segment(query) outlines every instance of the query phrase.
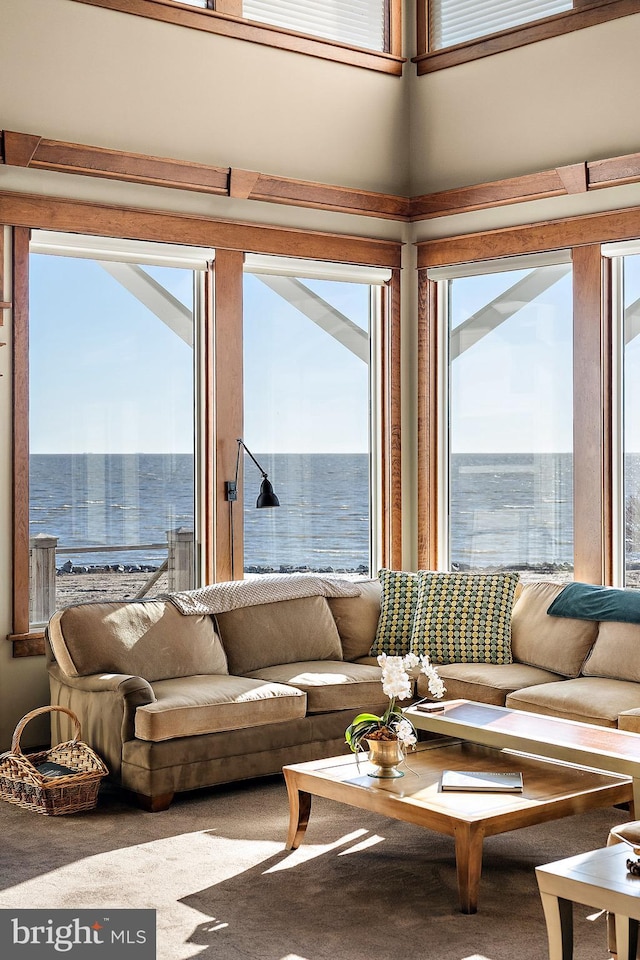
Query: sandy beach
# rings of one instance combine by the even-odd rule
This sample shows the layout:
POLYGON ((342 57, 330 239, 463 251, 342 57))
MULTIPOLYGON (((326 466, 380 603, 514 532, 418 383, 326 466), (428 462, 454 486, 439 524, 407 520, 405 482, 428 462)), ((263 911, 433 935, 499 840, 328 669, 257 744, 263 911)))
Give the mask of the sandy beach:
MULTIPOLYGON (((56 587, 57 609, 76 603, 91 601, 131 600, 139 596, 154 574, 143 572, 139 573, 119 572, 96 572, 77 574, 61 574, 56 579, 56 587)), ((560 583, 569 582, 573 579, 572 571, 571 570, 520 571, 521 582, 530 582, 534 580, 542 580, 560 583)), ((163 573, 157 581, 143 595, 147 597, 154 597, 168 592, 167 574, 163 573)), ((629 572, 627 586, 634 588, 640 587, 640 574, 636 571, 629 572)))
MULTIPOLYGON (((89 601, 131 600, 137 597, 153 575, 149 573, 140 573, 98 572, 100 573, 63 574, 56 577, 56 608, 60 609, 69 605, 89 601)), ((153 597, 168 591, 167 573, 163 573, 161 577, 156 581, 145 596, 153 597)))

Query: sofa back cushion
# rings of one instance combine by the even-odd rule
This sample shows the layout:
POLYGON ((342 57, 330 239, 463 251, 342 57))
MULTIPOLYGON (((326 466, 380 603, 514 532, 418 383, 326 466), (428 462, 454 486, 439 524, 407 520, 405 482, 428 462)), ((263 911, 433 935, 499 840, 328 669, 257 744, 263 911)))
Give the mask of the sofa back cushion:
POLYGON ((206 615, 182 615, 171 602, 160 600, 78 604, 61 612, 56 628, 52 625, 49 636, 54 655, 61 668, 70 676, 82 676, 97 673, 118 673, 140 676, 150 681, 204 674, 224 674, 228 673, 225 653, 211 617, 206 615))
POLYGON ((243 675, 262 668, 281 664, 313 660, 342 660, 342 649, 337 628, 326 598, 322 596, 313 596, 244 607, 216 615, 218 628, 227 656, 229 672, 234 675, 243 675))
POLYGON ((353 661, 368 656, 376 636, 381 607, 381 585, 378 579, 358 581, 357 585, 360 589, 360 596, 352 598, 348 597, 328 598, 328 603, 336 623, 341 642, 343 660, 353 661))
POLYGON ((601 621, 598 625, 597 639, 583 667, 582 673, 586 676, 608 678, 630 681, 640 682, 640 625, 625 622, 601 621))
POLYGON ((547 610, 555 598, 564 588, 564 584, 542 581, 524 584, 522 591, 513 608, 511 624, 511 649, 514 660, 572 678, 579 676, 583 663, 596 639, 598 628, 598 623, 578 619, 549 616, 547 610))

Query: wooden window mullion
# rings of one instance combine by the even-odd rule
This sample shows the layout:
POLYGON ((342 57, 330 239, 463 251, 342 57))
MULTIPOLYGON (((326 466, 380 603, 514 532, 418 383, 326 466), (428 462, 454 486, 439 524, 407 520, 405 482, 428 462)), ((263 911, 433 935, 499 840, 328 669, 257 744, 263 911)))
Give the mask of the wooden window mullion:
POLYGON ((28 335, 29 293, 29 249, 30 229, 17 227, 13 231, 12 254, 12 292, 13 306, 12 353, 13 467, 12 476, 13 520, 13 635, 28 635, 30 626, 29 605, 29 387, 28 368, 29 358, 28 335))

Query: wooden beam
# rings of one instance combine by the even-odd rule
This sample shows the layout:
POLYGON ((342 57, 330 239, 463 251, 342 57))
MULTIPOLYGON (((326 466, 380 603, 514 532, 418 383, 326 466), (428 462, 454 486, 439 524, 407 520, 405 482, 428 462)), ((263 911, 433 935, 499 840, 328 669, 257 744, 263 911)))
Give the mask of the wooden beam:
POLYGON ((640 234, 640 206, 606 213, 591 214, 552 221, 547 221, 437 240, 418 242, 418 268, 492 259, 507 256, 637 238, 640 234))
POLYGON ((392 241, 237 222, 193 215, 124 207, 19 193, 0 192, 0 221, 20 226, 124 238, 141 239, 303 258, 391 267, 399 267, 401 262, 401 243, 392 241))
POLYGON ((3 162, 8 165, 25 167, 29 166, 35 152, 41 140, 40 136, 34 135, 23 134, 5 130, 3 133, 3 162))
POLYGON ((412 221, 446 216, 499 206, 562 195, 567 192, 557 170, 552 170, 539 173, 472 185, 415 197, 410 200, 409 212, 412 221))
POLYGON ((33 134, 4 131, 4 162, 8 164, 199 192, 235 198, 278 203, 397 221, 415 221, 455 215, 477 210, 582 192, 640 181, 640 154, 565 165, 554 169, 425 194, 411 198, 342 186, 282 177, 273 174, 145 155, 42 138, 33 134))

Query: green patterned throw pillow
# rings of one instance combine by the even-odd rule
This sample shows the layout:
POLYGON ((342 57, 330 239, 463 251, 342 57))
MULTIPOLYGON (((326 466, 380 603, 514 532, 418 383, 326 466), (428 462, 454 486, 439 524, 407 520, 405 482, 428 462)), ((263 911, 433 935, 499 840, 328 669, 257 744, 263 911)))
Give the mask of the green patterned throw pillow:
POLYGON ((427 654, 434 663, 442 664, 467 662, 505 664, 512 662, 511 645, 511 614, 519 575, 514 573, 496 574, 470 574, 419 572, 418 578, 417 600, 411 640, 411 650, 418 655, 427 654))
POLYGON ((378 571, 381 587, 381 610, 375 639, 371 651, 372 657, 383 653, 391 655, 403 656, 409 652, 417 596, 418 574, 409 572, 385 569, 378 571))

